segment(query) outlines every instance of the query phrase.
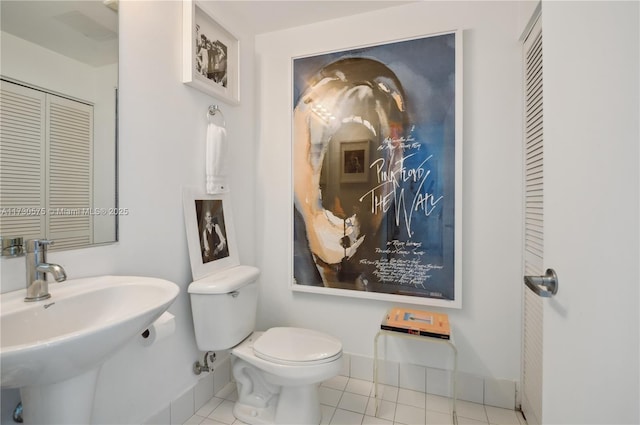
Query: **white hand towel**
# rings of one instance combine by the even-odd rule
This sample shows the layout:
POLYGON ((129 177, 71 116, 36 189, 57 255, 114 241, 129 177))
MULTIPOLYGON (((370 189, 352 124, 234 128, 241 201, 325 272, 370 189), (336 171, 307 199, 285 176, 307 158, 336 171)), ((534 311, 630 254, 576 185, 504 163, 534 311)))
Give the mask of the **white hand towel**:
POLYGON ((206 189, 207 193, 212 194, 227 192, 228 188, 226 182, 226 154, 227 150, 226 133, 226 129, 211 122, 207 126, 206 151, 206 189))

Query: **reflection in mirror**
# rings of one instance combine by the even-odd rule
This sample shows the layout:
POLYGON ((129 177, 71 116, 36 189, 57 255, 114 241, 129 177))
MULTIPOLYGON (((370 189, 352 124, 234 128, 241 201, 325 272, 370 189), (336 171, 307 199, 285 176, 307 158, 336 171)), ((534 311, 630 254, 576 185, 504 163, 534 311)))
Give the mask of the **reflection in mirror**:
POLYGON ((4 238, 46 238, 56 241, 50 249, 69 249, 117 241, 117 92, 118 70, 118 25, 117 0, 37 1, 13 1, 1 0, 1 53, 2 69, 0 141, 0 235, 4 238))

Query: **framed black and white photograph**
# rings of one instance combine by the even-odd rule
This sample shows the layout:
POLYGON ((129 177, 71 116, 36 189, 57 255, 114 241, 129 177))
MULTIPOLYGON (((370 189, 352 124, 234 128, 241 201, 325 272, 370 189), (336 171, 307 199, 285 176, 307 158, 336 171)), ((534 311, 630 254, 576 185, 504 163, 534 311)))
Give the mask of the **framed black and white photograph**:
POLYGON ((210 195, 192 188, 184 188, 183 201, 187 239, 191 266, 194 281, 217 271, 239 264, 234 228, 231 213, 231 205, 228 194, 222 194, 210 195))
POLYGON ((224 101, 235 105, 239 104, 239 42, 233 34, 223 27, 202 7, 198 1, 188 0, 183 0, 183 82, 188 85, 224 101))

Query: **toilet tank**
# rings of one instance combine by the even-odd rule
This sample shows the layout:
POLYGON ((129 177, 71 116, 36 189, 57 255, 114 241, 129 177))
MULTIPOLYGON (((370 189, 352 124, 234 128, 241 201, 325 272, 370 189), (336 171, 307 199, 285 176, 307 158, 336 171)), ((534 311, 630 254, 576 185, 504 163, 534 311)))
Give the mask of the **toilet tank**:
POLYGON ((224 350, 234 347, 252 333, 255 327, 258 291, 257 287, 258 269, 250 266, 240 265, 219 271, 208 276, 191 283, 188 288, 190 297, 196 341, 199 351, 215 351, 224 350))

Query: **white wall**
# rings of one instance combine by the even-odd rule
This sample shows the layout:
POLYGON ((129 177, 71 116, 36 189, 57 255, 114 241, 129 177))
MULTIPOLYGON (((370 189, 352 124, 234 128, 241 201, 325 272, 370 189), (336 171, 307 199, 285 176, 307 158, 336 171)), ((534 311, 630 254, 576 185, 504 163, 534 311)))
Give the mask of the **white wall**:
POLYGON ((195 345, 190 306, 186 289, 191 279, 182 208, 181 187, 195 185, 204 188, 204 159, 207 107, 217 103, 223 112, 228 131, 231 195, 241 263, 254 264, 254 172, 252 151, 254 145, 253 120, 254 102, 252 98, 252 39, 241 35, 242 25, 225 18, 235 31, 243 47, 241 80, 243 84, 241 106, 232 107, 181 83, 182 35, 182 2, 135 2, 120 2, 121 69, 120 86, 121 97, 120 186, 120 204, 132 212, 120 220, 121 236, 115 254, 115 273, 157 276, 171 280, 181 286, 182 291, 170 310, 177 318, 177 331, 174 337, 161 345, 144 348, 135 343, 130 344, 104 366, 98 386, 94 416, 97 423, 139 423, 195 383, 197 378, 192 372, 192 363, 202 358, 195 345))
MULTIPOLYGON (((176 316, 176 332, 171 338, 149 347, 143 347, 134 340, 105 364, 99 378, 94 409, 94 422, 104 424, 141 423, 196 383, 198 378, 192 372, 192 363, 203 358, 195 345, 190 307, 186 289, 191 279, 182 209, 182 186, 204 185, 204 161, 207 107, 212 104, 220 105, 226 120, 230 153, 230 183, 240 258, 244 264, 255 264, 254 233, 254 146, 253 54, 253 39, 242 34, 243 24, 221 16, 242 42, 242 104, 235 108, 181 83, 182 35, 182 3, 178 1, 120 1, 120 141, 119 171, 120 206, 129 209, 129 215, 120 217, 120 241, 113 245, 49 254, 49 261, 64 265, 69 279, 104 274, 124 274, 154 276, 171 280, 181 287, 180 295, 169 311, 176 316)), ((14 406, 3 404, 3 419, 14 406)), ((5 278, 25 279, 23 272, 5 278)), ((55 285, 50 286, 55 298, 55 285)))
MULTIPOLYGON (((293 293, 289 287, 292 276, 291 220, 292 214, 291 167, 280 166, 291 163, 291 58, 297 56, 315 54, 457 29, 463 30, 464 49, 463 248, 462 310, 446 310, 453 324, 461 371, 477 375, 519 381, 520 366, 521 280, 521 67, 518 25, 518 5, 513 2, 418 2, 381 11, 260 35, 255 39, 258 68, 259 130, 257 196, 257 246, 258 266, 263 270, 259 322, 261 327, 286 324, 315 328, 337 336, 343 341, 345 351, 358 355, 373 357, 373 340, 383 314, 393 303, 317 294, 293 293)), ((396 355, 409 363, 438 367, 447 365, 446 350, 395 341, 399 346, 396 355)))
MULTIPOLYGON (((20 81, 91 102, 95 101, 94 84, 93 78, 94 68, 82 63, 2 31, 1 35, 2 49, 2 76, 14 78, 20 81)), ((115 74, 109 77, 114 78, 115 74)))

